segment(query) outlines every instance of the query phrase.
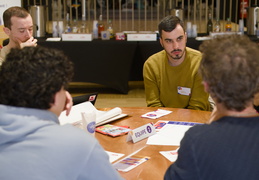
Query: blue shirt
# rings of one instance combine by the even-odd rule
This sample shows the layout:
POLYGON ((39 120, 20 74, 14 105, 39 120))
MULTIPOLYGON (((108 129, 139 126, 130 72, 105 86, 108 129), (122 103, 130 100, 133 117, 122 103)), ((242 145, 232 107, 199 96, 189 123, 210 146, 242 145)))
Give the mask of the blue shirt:
POLYGON ((60 126, 58 122, 58 117, 53 113, 47 110, 14 107, 10 106, 0 105, 0 180, 6 180, 22 179, 31 180, 73 180, 102 179, 111 180, 122 179, 116 170, 110 165, 108 156, 95 138, 78 128, 68 125, 60 126))

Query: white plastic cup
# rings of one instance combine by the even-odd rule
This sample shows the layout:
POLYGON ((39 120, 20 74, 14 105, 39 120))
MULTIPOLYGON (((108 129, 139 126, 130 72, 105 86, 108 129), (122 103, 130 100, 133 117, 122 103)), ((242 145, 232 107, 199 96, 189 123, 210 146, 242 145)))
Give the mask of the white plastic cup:
POLYGON ((96 113, 95 111, 92 111, 88 112, 84 112, 80 113, 82 114, 82 124, 83 130, 92 135, 93 136, 95 136, 96 120, 96 113))

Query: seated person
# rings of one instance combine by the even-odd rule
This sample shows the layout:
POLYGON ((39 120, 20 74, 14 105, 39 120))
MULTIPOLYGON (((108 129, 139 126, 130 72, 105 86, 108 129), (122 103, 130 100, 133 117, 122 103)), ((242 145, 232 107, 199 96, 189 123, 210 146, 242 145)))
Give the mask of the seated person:
POLYGON ((208 91, 215 102, 217 111, 211 124, 199 125, 190 128, 185 134, 181 142, 177 161, 169 167, 165 175, 165 180, 183 180, 196 180, 200 179, 209 180, 232 180, 259 179, 259 170, 258 172, 259 158, 258 154, 259 148, 259 115, 253 107, 253 103, 254 95, 258 92, 259 84, 259 50, 256 44, 250 40, 247 36, 235 35, 230 36, 225 36, 206 41, 200 46, 203 53, 203 58, 201 62, 200 69, 206 91, 208 91))
POLYGON ((144 63, 143 74, 146 98, 147 106, 152 107, 165 107, 182 108, 202 110, 210 110, 210 104, 208 98, 209 94, 205 92, 201 77, 198 73, 198 69, 201 59, 201 54, 199 51, 186 47, 187 37, 183 23, 177 16, 170 15, 164 18, 159 25, 160 43, 164 49, 148 58, 148 60, 144 63))
POLYGON ((22 48, 26 46, 36 46, 37 44, 37 39, 34 39, 32 35, 33 35, 33 23, 32 18, 28 11, 22 7, 18 7, 14 6, 16 7, 11 7, 4 11, 3 16, 4 26, 3 31, 8 35, 9 39, 9 43, 1 49, 0 54, 0 66, 4 60, 6 55, 10 52, 11 48, 22 48))
POLYGON ((63 53, 57 50, 40 47, 26 47, 22 49, 11 49, 2 65, 0 73, 0 131, 0 179, 13 180, 17 179, 26 180, 32 179, 59 180, 107 179, 112 180, 121 178, 116 170, 111 166, 108 156, 95 138, 82 130, 71 125, 60 126, 58 117, 62 111, 71 108, 71 96, 66 90, 73 74, 73 65, 63 53))

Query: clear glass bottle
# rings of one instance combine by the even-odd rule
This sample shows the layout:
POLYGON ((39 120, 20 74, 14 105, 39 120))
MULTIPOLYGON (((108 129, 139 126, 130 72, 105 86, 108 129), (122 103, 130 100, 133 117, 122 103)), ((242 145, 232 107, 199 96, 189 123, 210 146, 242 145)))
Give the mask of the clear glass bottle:
POLYGON ((80 33, 89 33, 89 30, 86 22, 85 17, 82 17, 82 20, 80 29, 80 33))
POLYGON ((213 26, 211 13, 210 12, 208 16, 207 29, 207 33, 209 36, 210 32, 213 32, 213 26))
POLYGON ((226 29, 226 31, 229 31, 227 32, 232 31, 232 25, 230 19, 231 18, 227 18, 226 29))
POLYGON ((65 33, 71 33, 72 31, 72 29, 70 25, 69 14, 70 13, 67 13, 66 18, 66 22, 65 33))
POLYGON ((242 34, 244 34, 244 19, 239 19, 239 32, 242 34))
POLYGON ((73 22, 72 32, 74 33, 78 33, 77 21, 75 19, 73 22))
POLYGON ((108 22, 108 26, 107 31, 111 32, 110 33, 110 39, 114 38, 114 32, 112 22, 110 19, 108 22))
POLYGON ((220 32, 221 31, 220 20, 218 18, 215 23, 214 30, 214 32, 220 32))

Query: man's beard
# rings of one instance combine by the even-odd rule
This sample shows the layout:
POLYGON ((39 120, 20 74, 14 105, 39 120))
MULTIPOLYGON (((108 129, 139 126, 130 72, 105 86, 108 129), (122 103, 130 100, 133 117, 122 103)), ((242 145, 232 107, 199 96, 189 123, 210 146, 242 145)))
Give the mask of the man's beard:
MULTIPOLYGON (((170 57, 174 60, 178 60, 182 58, 185 53, 185 50, 182 54, 178 54, 174 56, 173 57, 170 53, 170 57)), ((178 49, 177 50, 173 50, 172 53, 175 51, 178 51, 182 52, 182 50, 178 49)))

